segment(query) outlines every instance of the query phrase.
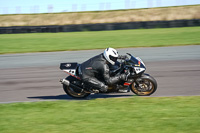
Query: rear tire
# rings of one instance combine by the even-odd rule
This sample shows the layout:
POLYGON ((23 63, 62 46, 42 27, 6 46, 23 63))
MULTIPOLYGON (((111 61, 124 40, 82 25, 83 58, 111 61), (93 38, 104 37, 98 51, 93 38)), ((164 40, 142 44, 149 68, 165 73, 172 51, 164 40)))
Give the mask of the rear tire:
MULTIPOLYGON (((91 94, 89 93, 84 92, 86 91, 81 91, 71 87, 67 86, 64 84, 63 83, 63 88, 67 95, 68 95, 74 98, 85 98, 91 94)), ((77 80, 77 79, 71 76, 70 76, 65 79, 70 81, 70 83, 77 80)))
POLYGON ((132 83, 130 87, 132 92, 139 96, 148 96, 154 93, 157 89, 157 83, 155 79, 151 76, 147 74, 142 75, 140 78, 135 79, 135 82, 132 83))

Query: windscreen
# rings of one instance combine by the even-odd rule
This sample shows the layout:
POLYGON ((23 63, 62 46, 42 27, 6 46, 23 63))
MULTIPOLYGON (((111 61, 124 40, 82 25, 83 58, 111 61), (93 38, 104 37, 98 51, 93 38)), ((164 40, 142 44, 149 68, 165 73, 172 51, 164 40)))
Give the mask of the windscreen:
POLYGON ((130 59, 127 60, 127 65, 137 66, 140 67, 144 67, 144 68, 146 67, 142 64, 144 63, 140 63, 142 62, 140 61, 136 58, 130 54, 127 55, 130 55, 130 59))

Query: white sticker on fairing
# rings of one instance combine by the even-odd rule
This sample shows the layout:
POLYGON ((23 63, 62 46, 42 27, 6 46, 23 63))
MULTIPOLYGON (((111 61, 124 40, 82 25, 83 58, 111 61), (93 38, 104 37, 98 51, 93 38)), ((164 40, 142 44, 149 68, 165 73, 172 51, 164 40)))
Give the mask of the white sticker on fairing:
POLYGON ((146 70, 144 69, 146 68, 135 67, 134 67, 136 74, 140 73, 146 70))
POLYGON ((66 69, 68 70, 63 70, 66 72, 72 74, 70 75, 75 75, 75 69, 66 69))

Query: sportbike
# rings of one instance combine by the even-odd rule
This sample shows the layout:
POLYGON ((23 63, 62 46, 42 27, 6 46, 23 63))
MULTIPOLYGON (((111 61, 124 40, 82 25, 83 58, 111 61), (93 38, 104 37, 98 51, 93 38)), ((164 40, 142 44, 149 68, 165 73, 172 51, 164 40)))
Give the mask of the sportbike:
MULTIPOLYGON (((146 69, 146 67, 144 63, 139 57, 135 57, 128 53, 124 56, 120 56, 118 59, 118 62, 113 66, 110 67, 110 76, 121 75, 119 74, 125 73, 129 73, 129 75, 127 81, 121 81, 116 84, 110 85, 107 92, 105 93, 127 92, 127 94, 130 90, 134 93, 139 96, 148 96, 152 94, 156 91, 157 87, 157 83, 155 79, 151 76, 148 74, 144 73, 146 69)), ((70 96, 76 98, 84 98, 88 96, 93 93, 104 93, 96 89, 91 89, 85 88, 85 86, 80 77, 80 71, 79 66, 80 64, 76 62, 70 63, 71 62, 67 63, 61 63, 60 65, 60 69, 67 73, 69 76, 59 81, 63 84, 63 88, 66 93, 70 96)))

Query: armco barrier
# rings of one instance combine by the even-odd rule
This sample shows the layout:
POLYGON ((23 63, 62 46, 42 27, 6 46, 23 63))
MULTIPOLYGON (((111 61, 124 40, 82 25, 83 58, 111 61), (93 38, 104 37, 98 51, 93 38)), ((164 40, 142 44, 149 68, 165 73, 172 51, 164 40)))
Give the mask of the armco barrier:
POLYGON ((190 20, 181 20, 163 21, 153 21, 137 22, 133 22, 115 23, 108 23, 92 24, 88 24, 70 25, 64 25, 46 26, 20 26, 4 27, 0 27, 0 34, 5 34, 24 33, 39 33, 54 32, 52 33, 61 32, 67 32, 86 31, 93 31, 112 30, 133 29, 139 29, 158 28, 164 28, 181 27, 200 26, 200 19, 194 19, 190 20))

